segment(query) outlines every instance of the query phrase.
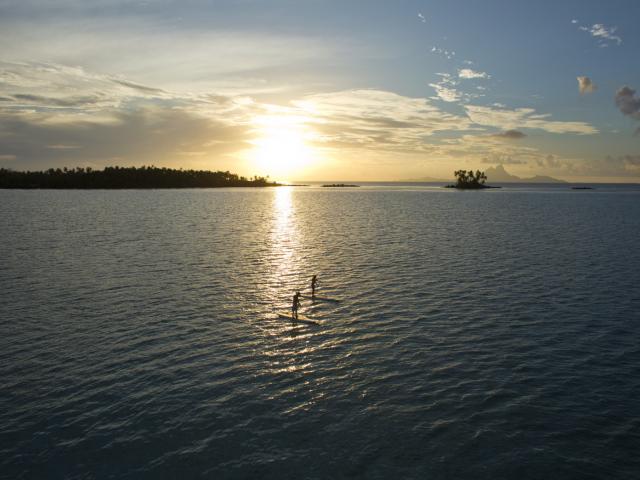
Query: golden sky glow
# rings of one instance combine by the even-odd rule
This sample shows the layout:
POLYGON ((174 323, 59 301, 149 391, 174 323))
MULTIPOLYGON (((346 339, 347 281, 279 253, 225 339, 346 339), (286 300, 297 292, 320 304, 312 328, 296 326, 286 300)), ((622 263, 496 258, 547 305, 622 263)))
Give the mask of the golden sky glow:
POLYGON ((56 0, 0 1, 0 109, 0 169, 33 170, 67 166, 148 165, 233 171, 246 176, 265 175, 284 180, 399 180, 429 177, 451 179, 454 169, 485 169, 500 163, 517 176, 547 175, 567 180, 636 181, 640 180, 640 87, 637 62, 632 61, 640 46, 636 23, 640 2, 625 0, 607 9, 581 2, 548 2, 545 7, 519 2, 465 2, 465 16, 450 2, 336 2, 248 1, 187 2, 150 0, 142 2, 56 0))

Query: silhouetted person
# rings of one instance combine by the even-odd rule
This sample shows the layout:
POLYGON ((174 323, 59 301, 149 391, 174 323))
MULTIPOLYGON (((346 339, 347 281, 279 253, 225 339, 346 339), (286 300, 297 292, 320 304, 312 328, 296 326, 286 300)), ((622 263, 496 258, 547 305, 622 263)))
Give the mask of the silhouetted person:
POLYGON ((300 301, 299 296, 300 298, 300 293, 298 290, 294 296, 293 295, 292 312, 292 318, 294 319, 298 319, 298 309, 300 305, 300 301))
POLYGON ((312 296, 312 298, 315 297, 315 293, 317 282, 317 275, 313 275, 311 282, 312 296))

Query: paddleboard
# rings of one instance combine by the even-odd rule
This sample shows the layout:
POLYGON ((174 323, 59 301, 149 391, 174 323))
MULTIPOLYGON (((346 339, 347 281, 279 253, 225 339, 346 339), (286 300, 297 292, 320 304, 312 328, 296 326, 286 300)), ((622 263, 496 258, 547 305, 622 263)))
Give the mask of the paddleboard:
POLYGON ((311 295, 301 295, 302 298, 309 299, 316 301, 320 301, 335 302, 335 303, 339 302, 339 300, 334 298, 319 296, 312 297, 311 295))
POLYGON ((285 311, 281 312, 278 312, 278 317, 281 318, 290 320, 294 322, 307 324, 312 325, 320 325, 320 323, 310 319, 303 314, 299 314, 297 319, 293 318, 290 311, 285 311))

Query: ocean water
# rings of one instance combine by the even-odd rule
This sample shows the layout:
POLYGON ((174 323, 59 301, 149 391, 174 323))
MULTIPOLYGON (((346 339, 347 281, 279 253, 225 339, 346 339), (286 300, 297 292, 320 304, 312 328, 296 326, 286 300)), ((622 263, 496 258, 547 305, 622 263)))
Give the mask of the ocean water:
POLYGON ((639 187, 602 187, 585 192, 561 187, 513 187, 483 192, 461 192, 421 186, 375 186, 349 189, 304 188, 125 191, 0 191, 0 478, 17 479, 299 478, 534 479, 627 479, 640 477, 640 193, 639 187), (288 309, 295 289, 308 288, 311 275, 318 274, 320 294, 341 300, 336 302, 303 301, 301 312, 321 324, 315 327, 277 318, 276 311, 288 309))

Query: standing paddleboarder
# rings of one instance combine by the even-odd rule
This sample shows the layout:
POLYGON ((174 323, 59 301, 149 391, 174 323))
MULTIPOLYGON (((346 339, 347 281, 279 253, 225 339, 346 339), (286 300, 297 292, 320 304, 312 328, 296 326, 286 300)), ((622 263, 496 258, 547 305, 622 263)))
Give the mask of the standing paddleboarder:
POLYGON ((292 319, 298 319, 298 309, 300 305, 300 301, 299 296, 300 298, 300 293, 298 290, 293 297, 292 310, 292 319))
POLYGON ((311 282, 312 296, 312 298, 315 297, 315 293, 317 281, 317 275, 313 275, 311 282))

